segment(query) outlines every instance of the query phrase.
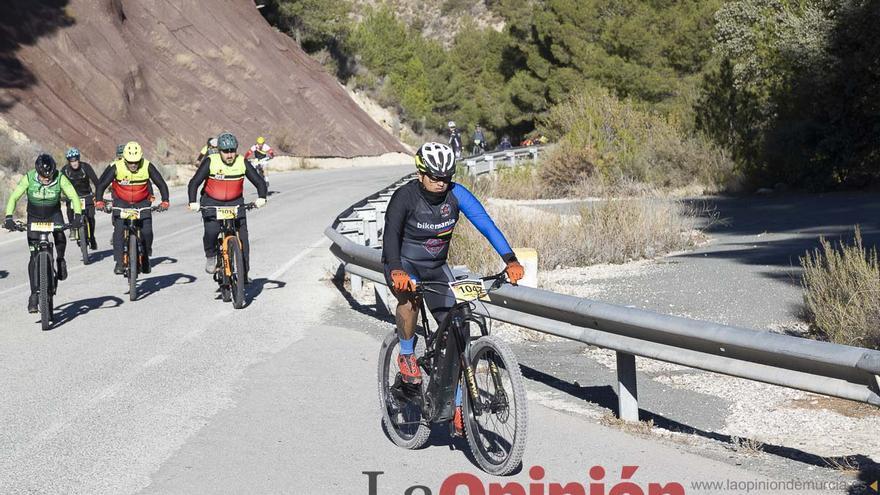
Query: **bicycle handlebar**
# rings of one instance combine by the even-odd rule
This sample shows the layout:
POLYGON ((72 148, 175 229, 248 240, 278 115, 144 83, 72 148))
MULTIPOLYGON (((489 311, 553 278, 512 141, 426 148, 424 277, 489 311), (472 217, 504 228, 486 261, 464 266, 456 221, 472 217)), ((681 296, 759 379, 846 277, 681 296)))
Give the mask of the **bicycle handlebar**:
POLYGON ((127 210, 134 210, 141 211, 148 210, 158 212, 166 211, 160 206, 151 206, 139 208, 126 207, 122 207, 112 206, 112 203, 108 202, 102 210, 105 213, 110 213, 114 210, 120 210, 118 211, 127 210))
MULTIPOLYGON (((15 228, 13 231, 23 232, 28 230, 28 223, 21 221, 15 221, 15 228)), ((72 227, 70 223, 64 223, 66 224, 61 224, 60 228, 55 229, 55 231, 61 231, 68 230, 72 227)))
POLYGON ((200 211, 203 210, 213 209, 228 208, 239 206, 243 207, 246 210, 251 210, 256 208, 255 202, 251 202, 249 203, 245 203, 241 205, 219 206, 212 205, 208 205, 200 206, 200 211))
MULTIPOLYGON (((445 281, 417 281, 415 292, 419 295, 428 292, 446 296, 446 292, 442 292, 431 288, 431 286, 441 285, 448 288, 449 282, 445 281)), ((499 288, 507 281, 506 269, 497 274, 478 278, 471 280, 494 281, 486 290, 487 293, 499 288)))

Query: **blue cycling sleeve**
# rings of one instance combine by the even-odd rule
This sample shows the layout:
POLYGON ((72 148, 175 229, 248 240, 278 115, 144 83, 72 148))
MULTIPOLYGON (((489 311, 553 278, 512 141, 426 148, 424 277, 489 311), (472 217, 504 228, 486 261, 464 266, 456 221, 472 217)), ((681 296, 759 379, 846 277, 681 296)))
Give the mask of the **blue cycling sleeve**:
POLYGON ((458 201, 460 210, 468 219, 489 241, 498 254, 503 258, 505 262, 515 258, 506 238, 496 225, 477 198, 461 184, 454 183, 452 191, 458 201))

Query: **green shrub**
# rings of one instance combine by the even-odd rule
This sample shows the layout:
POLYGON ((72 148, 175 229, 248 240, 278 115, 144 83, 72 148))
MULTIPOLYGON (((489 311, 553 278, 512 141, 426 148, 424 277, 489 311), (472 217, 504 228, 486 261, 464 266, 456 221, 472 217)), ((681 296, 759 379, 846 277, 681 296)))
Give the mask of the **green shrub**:
POLYGON ((680 187, 697 184, 709 187, 719 187, 729 182, 733 174, 733 163, 721 150, 704 138, 685 134, 663 116, 628 101, 621 101, 602 88, 590 88, 574 93, 564 103, 554 106, 541 123, 541 128, 547 135, 559 140, 559 145, 545 157, 540 177, 547 185, 564 193, 573 186, 597 174, 613 181, 626 178, 660 187, 680 187))
POLYGON ((880 349, 880 269, 876 247, 866 251, 863 245, 860 229, 856 227, 854 241, 850 246, 841 240, 837 247, 825 239, 820 239, 820 247, 800 259, 803 270, 804 301, 814 334, 837 343, 876 349, 880 349))

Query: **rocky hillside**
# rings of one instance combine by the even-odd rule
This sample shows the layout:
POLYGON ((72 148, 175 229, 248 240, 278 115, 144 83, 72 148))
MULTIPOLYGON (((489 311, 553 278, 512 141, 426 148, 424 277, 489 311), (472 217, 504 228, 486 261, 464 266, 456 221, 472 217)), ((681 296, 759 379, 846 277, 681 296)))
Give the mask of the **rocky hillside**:
POLYGON ((405 150, 400 143, 375 123, 349 97, 336 80, 286 36, 272 29, 249 0, 6 0, 0 22, 0 116, 8 125, 42 145, 58 149, 75 144, 96 160, 110 157, 117 143, 136 138, 146 144, 148 155, 187 156, 203 144, 205 137, 227 129, 247 141, 263 133, 296 155, 353 157, 405 150))

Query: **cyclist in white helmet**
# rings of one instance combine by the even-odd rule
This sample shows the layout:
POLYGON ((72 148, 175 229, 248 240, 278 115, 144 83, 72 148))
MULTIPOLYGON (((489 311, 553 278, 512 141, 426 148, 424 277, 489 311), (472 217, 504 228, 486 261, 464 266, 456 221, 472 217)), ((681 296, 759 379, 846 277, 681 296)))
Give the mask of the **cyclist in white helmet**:
MULTIPOLYGON (((383 237, 382 259, 387 283, 397 298, 396 319, 400 342, 398 365, 404 382, 414 384, 421 383, 421 372, 414 355, 415 330, 420 302, 415 296, 413 280, 430 281, 450 281, 454 279, 446 261, 452 234, 461 212, 485 236, 507 265, 507 277, 513 284, 522 278, 524 271, 505 238, 477 199, 462 185, 451 181, 456 169, 454 151, 446 144, 430 142, 419 147, 415 157, 418 177, 395 191, 387 207, 383 237)), ((440 323, 455 302, 451 291, 444 296, 433 294, 426 295, 425 300, 435 319, 440 323)), ((461 395, 459 390, 456 399, 456 408, 453 424, 458 435, 463 431, 461 412, 461 395)))
POLYGON ((454 121, 448 121, 448 129, 450 134, 449 139, 449 145, 452 149, 454 153, 456 159, 461 159, 462 141, 460 131, 458 130, 454 121))

